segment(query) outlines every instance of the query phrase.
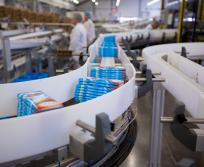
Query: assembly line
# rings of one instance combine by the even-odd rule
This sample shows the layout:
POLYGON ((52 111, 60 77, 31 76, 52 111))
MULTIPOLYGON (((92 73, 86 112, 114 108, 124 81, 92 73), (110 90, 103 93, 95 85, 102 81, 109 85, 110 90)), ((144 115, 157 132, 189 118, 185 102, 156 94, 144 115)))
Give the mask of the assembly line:
POLYGON ((115 1, 111 1, 111 14, 106 16, 105 11, 105 2, 76 0, 72 1, 53 2, 39 1, 22 3, 18 2, 20 6, 27 6, 27 9, 19 9, 15 7, 11 7, 13 2, 4 2, 0 9, 0 112, 0 166, 6 167, 15 166, 52 166, 74 167, 89 166, 97 167, 102 166, 114 167, 119 166, 145 166, 158 167, 168 163, 177 166, 186 166, 190 167, 203 165, 202 159, 204 150, 204 115, 203 111, 204 105, 204 56, 201 25, 193 25, 187 24, 184 18, 186 14, 188 23, 190 16, 195 16, 195 9, 188 6, 195 3, 183 0, 177 3, 151 0, 146 2, 138 0, 130 0, 138 3, 138 17, 127 17, 128 11, 124 10, 128 3, 117 1, 114 8, 115 1), (153 12, 149 7, 158 3, 161 2, 160 16, 152 17, 153 12), (140 18, 141 9, 144 2, 149 11, 140 18), (186 148, 175 152, 169 145, 179 146, 186 148), (88 4, 92 5, 91 11, 84 10, 88 4), (183 156, 186 149, 192 158, 183 156), (184 12, 185 3, 188 4, 186 11, 190 11, 189 15, 184 12), (141 155, 145 157, 142 162, 138 159, 141 155), (144 154, 147 148, 143 146, 148 146, 148 156, 144 154), (177 161, 175 157, 179 155, 182 159, 177 161), (169 102, 170 98, 174 99, 173 103, 169 102), (147 132, 150 140, 140 138, 147 138, 147 132), (171 160, 165 160, 167 156, 171 160), (49 12, 45 12, 49 7, 49 12), (144 15, 149 15, 150 19, 144 15), (145 121, 149 121, 148 126, 145 121))

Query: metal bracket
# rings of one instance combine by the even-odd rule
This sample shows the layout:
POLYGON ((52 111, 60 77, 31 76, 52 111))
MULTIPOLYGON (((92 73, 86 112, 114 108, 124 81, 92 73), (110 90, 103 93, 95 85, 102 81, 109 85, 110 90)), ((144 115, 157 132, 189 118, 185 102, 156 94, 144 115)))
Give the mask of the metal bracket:
POLYGON ((149 166, 152 167, 157 167, 161 166, 160 161, 161 163, 161 159, 162 141, 162 132, 163 126, 164 125, 160 124, 160 117, 163 116, 164 110, 165 93, 165 89, 160 82, 156 82, 158 83, 154 83, 153 88, 153 101, 152 120, 152 127, 151 131, 150 148, 150 159, 149 166))
POLYGON ((116 139, 116 137, 112 136, 111 133, 111 128, 110 121, 108 115, 104 113, 101 113, 96 115, 96 128, 94 128, 87 124, 81 121, 77 121, 77 126, 81 128, 76 128, 70 135, 70 151, 77 157, 81 159, 90 164, 97 161, 98 160, 110 151, 116 139), (83 131, 80 131, 82 127, 83 131))
POLYGON ((13 69, 13 66, 11 56, 10 41, 8 37, 5 37, 3 32, 0 32, 0 35, 2 43, 2 48, 3 64, 4 69, 3 76, 4 76, 3 79, 5 83, 8 82, 8 81, 10 77, 10 73, 13 69))
POLYGON ((161 122, 164 123, 171 123, 171 129, 173 134, 176 138, 177 139, 188 148, 192 150, 193 151, 199 151, 204 152, 204 131, 203 129, 195 128, 193 129, 188 127, 190 123, 192 128, 192 123, 203 124, 204 124, 204 119, 196 119, 187 117, 186 118, 184 114, 185 112, 185 106, 183 103, 179 102, 176 107, 175 112, 174 118, 164 117, 161 118, 161 122))
POLYGON ((174 53, 178 53, 183 57, 187 58, 187 54, 188 56, 189 52, 188 53, 185 47, 182 47, 181 50, 181 52, 176 52, 174 53))
MULTIPOLYGON (((146 81, 143 85, 139 86, 138 91, 138 97, 144 96, 148 91, 152 90, 153 87, 152 74, 151 70, 147 69, 146 71, 145 69, 145 77, 146 81)), ((137 79, 136 77, 136 81, 140 81, 137 79)))
POLYGON ((60 161, 60 162, 68 158, 68 150, 67 146, 63 146, 65 147, 61 147, 57 149, 58 157, 58 161, 60 161))

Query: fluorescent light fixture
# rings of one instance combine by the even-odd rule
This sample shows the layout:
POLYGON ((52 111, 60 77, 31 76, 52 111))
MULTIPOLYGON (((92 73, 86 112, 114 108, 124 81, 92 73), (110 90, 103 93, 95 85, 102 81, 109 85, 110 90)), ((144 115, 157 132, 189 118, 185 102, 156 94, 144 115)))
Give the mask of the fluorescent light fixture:
MULTIPOLYGON (((174 1, 167 4, 167 7, 175 5, 183 1, 181 0, 176 0, 178 1, 174 1)), ((187 2, 189 0, 184 0, 187 2)))
POLYGON ((119 7, 120 3, 120 0, 117 0, 116 2, 116 6, 119 7))
POLYGON ((53 6, 66 9, 73 10, 74 8, 74 6, 69 2, 61 0, 37 0, 38 2, 42 2, 53 6))
POLYGON ((176 1, 174 1, 167 4, 167 6, 172 6, 177 4, 181 1, 178 0, 176 1))
POLYGON ((78 4, 79 4, 79 1, 77 0, 72 0, 73 3, 78 4))
POLYGON ((97 2, 95 1, 97 0, 92 0, 93 3, 97 2))
POLYGON ((95 4, 97 7, 99 3, 97 2, 95 2, 95 4))
POLYGON ((184 18, 184 21, 193 22, 195 21, 195 18, 187 17, 189 18, 184 18))
POLYGON ((153 0, 149 2, 148 1, 147 6, 155 5, 154 4, 156 3, 160 1, 161 0, 153 0))
POLYGON ((131 21, 137 21, 141 20, 137 17, 120 17, 118 18, 120 23, 131 21))

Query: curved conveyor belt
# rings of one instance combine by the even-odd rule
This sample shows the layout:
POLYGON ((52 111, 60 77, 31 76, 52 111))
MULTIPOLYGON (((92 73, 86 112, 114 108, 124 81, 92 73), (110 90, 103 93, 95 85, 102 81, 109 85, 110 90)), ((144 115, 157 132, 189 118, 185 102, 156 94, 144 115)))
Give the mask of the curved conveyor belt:
POLYGON ((124 139, 120 145, 118 149, 112 157, 105 162, 102 166, 103 167, 115 167, 120 165, 127 157, 131 151, 135 143, 137 136, 137 123, 136 118, 130 125, 128 129, 128 131, 124 139))
MULTIPOLYGON (((118 57, 122 65, 125 69, 128 82, 111 92, 86 102, 81 103, 57 109, 47 112, 22 117, 0 120, 0 132, 1 136, 0 149, 5 151, 0 151, 0 164, 21 159, 43 153, 63 146, 69 144, 69 139, 68 137, 77 120, 80 120, 94 127, 95 125, 95 118, 96 114, 104 112, 109 116, 110 121, 114 121, 128 109, 137 95, 136 93, 138 88, 135 84, 135 77, 136 73, 135 69, 129 60, 123 49, 117 44, 118 48, 118 57)), ((94 60, 98 55, 99 46, 104 36, 108 36, 111 34, 100 36, 98 40, 90 47, 89 52, 90 56, 84 66, 72 72, 54 77, 32 81, 19 83, 5 84, 0 84, 0 117, 8 117, 15 116, 17 112, 17 94, 23 92, 41 90, 53 98, 62 103, 66 102, 74 97, 74 90, 79 79, 83 77, 87 77, 91 66, 94 60)), ((118 42, 124 34, 115 34, 118 42)), ((158 32, 156 32, 152 37, 158 37, 158 32)), ((129 131, 130 134, 134 135, 134 132, 129 131)), ((121 162, 122 158, 116 161, 121 162)), ((112 165, 115 165, 115 161, 112 165)))

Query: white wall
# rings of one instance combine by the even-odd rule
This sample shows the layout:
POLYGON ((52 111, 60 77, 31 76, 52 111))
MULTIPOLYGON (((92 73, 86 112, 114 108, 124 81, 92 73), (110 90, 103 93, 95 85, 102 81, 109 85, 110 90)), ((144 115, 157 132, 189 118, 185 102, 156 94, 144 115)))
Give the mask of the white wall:
POLYGON ((104 20, 106 21, 112 19, 111 12, 112 11, 111 8, 111 0, 102 0, 98 1, 100 5, 96 6, 91 2, 91 0, 79 6, 77 6, 77 10, 84 11, 88 11, 92 12, 95 20, 104 20))
POLYGON ((121 0, 120 7, 119 5, 118 12, 118 16, 127 17, 138 17, 139 15, 140 6, 139 4, 139 0, 121 0))
POLYGON ((152 17, 159 16, 161 11, 160 10, 161 6, 161 2, 159 0, 158 2, 152 5, 147 7, 148 12, 149 10, 149 15, 152 17))
POLYGON ((152 17, 156 16, 160 14, 160 3, 158 3, 152 7, 151 8, 147 7, 147 3, 151 0, 121 0, 120 6, 118 8, 117 12, 115 13, 112 12, 112 8, 115 8, 116 0, 103 0, 98 0, 99 4, 98 6, 94 6, 91 0, 77 7, 77 10, 85 11, 89 11, 93 12, 94 18, 94 19, 99 20, 106 20, 104 21, 112 20, 116 17, 137 17, 141 18, 143 17, 147 18, 148 17, 152 17), (111 1, 112 1, 113 5, 112 7, 111 5, 111 1), (95 11, 94 9, 95 7, 95 11))

